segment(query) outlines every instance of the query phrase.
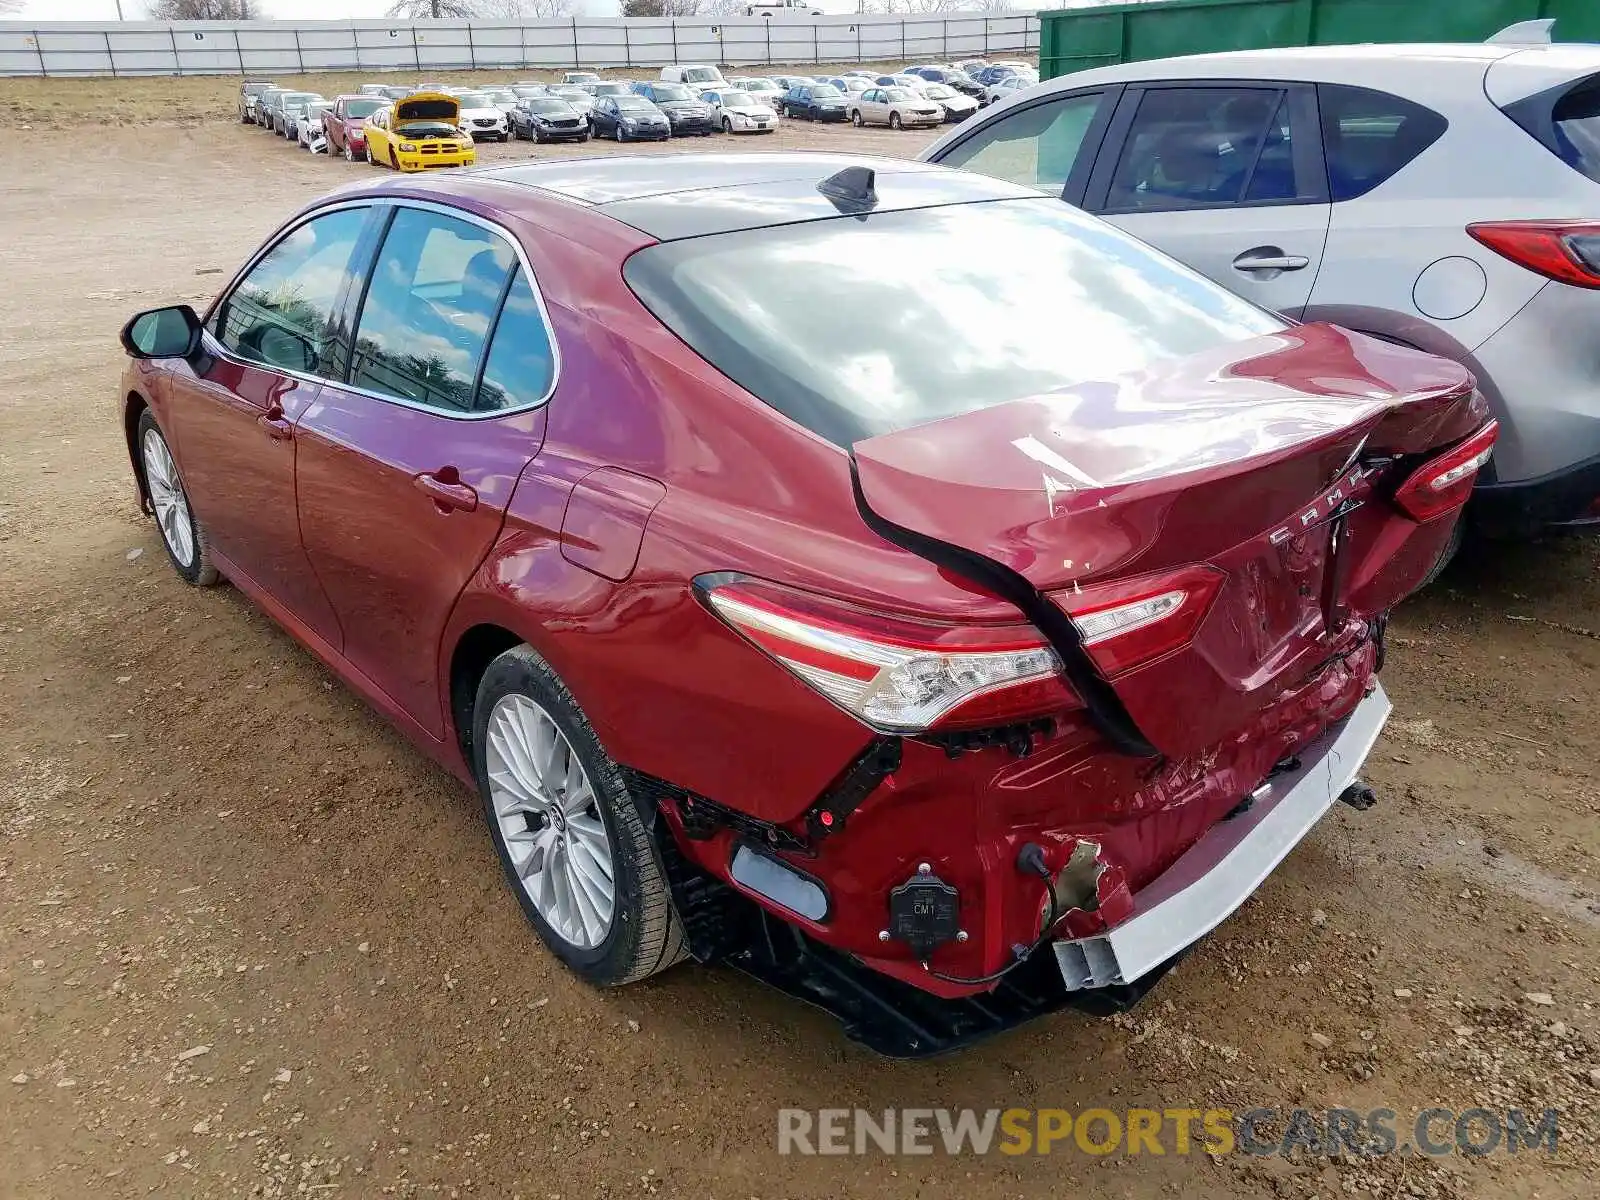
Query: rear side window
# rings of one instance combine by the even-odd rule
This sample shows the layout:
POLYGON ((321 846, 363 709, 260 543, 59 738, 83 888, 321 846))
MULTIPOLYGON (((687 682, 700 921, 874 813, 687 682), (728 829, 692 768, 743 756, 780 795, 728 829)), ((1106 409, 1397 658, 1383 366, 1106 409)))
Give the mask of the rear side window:
POLYGON ((429 211, 403 208, 396 213, 375 264, 359 320, 350 383, 369 390, 447 412, 469 412, 484 347, 516 259, 511 247, 501 238, 478 225, 429 211))
POLYGON ((1284 322, 1115 229, 1053 198, 996 201, 829 219, 687 239, 649 247, 630 256, 623 270, 627 282, 656 316, 717 369, 785 415, 838 445, 1011 401, 1147 368, 1155 363, 1283 328, 1284 322))
POLYGON ((1363 196, 1396 174, 1442 136, 1448 123, 1442 115, 1405 99, 1378 91, 1341 85, 1318 84, 1317 91, 1331 199, 1336 202, 1363 196))
POLYGON ((528 407, 540 402, 548 392, 554 376, 554 355, 547 326, 531 285, 519 265, 497 322, 477 393, 475 407, 479 412, 528 407))

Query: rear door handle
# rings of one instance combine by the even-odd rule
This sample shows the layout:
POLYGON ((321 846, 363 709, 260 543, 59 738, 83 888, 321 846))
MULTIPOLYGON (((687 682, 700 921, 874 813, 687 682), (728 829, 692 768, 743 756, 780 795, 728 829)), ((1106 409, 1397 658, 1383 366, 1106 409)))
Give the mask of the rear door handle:
POLYGON ((1235 269, 1246 273, 1295 271, 1303 269, 1311 263, 1307 256, 1285 254, 1281 248, 1274 246, 1264 246, 1241 252, 1231 263, 1235 269))
POLYGON ((441 512, 456 510, 469 512, 477 509, 478 497, 474 489, 460 481, 458 471, 452 467, 445 467, 436 472, 419 474, 413 481, 416 488, 431 498, 441 512))
POLYGON ((283 411, 280 407, 275 406, 258 417, 258 423, 272 439, 285 441, 292 439, 294 430, 293 423, 284 416, 283 411))

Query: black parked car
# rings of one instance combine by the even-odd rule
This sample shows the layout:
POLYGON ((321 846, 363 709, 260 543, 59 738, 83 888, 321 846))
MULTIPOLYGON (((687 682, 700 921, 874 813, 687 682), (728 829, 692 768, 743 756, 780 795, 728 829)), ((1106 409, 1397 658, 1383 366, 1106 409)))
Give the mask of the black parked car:
POLYGON ((708 135, 715 131, 711 106, 685 85, 671 82, 649 81, 634 84, 634 92, 652 102, 668 117, 672 136, 708 135))
POLYGON ((595 136, 610 136, 621 142, 632 140, 667 140, 672 135, 669 120, 651 101, 641 96, 631 94, 622 96, 610 95, 598 97, 589 119, 595 136))
POLYGON ((512 140, 527 138, 539 143, 551 141, 588 141, 591 132, 587 117, 565 100, 554 96, 538 96, 519 100, 518 104, 508 112, 512 140))
POLYGON ((793 87, 784 95, 780 103, 782 115, 791 118, 802 117, 812 120, 841 122, 847 119, 847 100, 845 94, 831 84, 813 83, 793 87))

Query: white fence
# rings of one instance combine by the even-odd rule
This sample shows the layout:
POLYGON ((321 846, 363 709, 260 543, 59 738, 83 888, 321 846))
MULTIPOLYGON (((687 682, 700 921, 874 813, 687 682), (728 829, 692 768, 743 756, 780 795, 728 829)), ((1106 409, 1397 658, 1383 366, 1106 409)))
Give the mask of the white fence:
POLYGON ((800 18, 577 19, 527 22, 438 21, 399 23, 382 21, 300 22, 68 22, 28 24, 0 20, 0 76, 121 76, 211 74, 285 74, 328 70, 423 71, 533 67, 647 67, 680 62, 706 62, 726 65, 935 60, 1038 52, 1039 23, 1035 15, 967 15, 914 17, 819 16, 800 18))

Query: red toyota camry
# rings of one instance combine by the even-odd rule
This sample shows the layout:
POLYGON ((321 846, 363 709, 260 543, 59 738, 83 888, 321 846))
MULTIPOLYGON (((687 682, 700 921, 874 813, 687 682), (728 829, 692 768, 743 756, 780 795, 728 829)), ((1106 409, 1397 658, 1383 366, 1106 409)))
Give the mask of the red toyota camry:
POLYGON ((139 492, 182 579, 201 586, 226 577, 483 799, 490 835, 525 914, 551 951, 590 982, 627 984, 690 956, 739 966, 838 1015, 852 1035, 890 1054, 928 1054, 1067 1004, 1102 1012, 1128 1005, 1239 905, 1337 800, 1372 802, 1357 774, 1390 709, 1379 682, 1386 614, 1437 562, 1496 432, 1471 378, 1458 365, 1323 325, 1294 325, 1256 308, 1095 219, 1013 185, 923 164, 815 154, 726 154, 523 163, 348 189, 310 205, 265 241, 202 316, 183 305, 137 315, 122 332, 131 359, 118 400, 139 492))

